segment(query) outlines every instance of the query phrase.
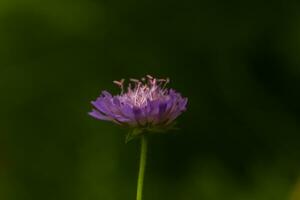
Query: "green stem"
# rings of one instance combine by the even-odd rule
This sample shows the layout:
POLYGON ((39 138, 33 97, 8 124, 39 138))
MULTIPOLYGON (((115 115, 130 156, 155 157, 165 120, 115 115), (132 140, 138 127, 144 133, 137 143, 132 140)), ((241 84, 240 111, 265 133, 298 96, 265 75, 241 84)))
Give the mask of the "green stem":
POLYGON ((142 136, 141 141, 141 145, 140 160, 139 173, 138 177, 137 194, 136 200, 142 200, 142 196, 143 186, 145 170, 146 165, 147 151, 147 141, 146 136, 142 136))

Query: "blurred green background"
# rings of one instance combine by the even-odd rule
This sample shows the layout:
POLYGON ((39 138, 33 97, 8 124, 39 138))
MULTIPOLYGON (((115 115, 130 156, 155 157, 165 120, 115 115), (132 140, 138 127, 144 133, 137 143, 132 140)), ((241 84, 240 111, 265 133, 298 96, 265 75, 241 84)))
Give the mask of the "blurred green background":
POLYGON ((121 78, 138 78, 147 74, 171 78, 171 86, 189 98, 188 111, 178 119, 179 131, 151 137, 144 196, 148 200, 299 200, 300 185, 296 186, 300 175, 300 19, 300 6, 297 1, 228 1, 212 0, 192 1, 157 0, 133 1, 112 0, 38 1, 0 0, 0 78, 1 104, 0 127, 0 200, 135 200, 139 148, 138 140, 125 145, 124 138, 126 131, 110 123, 97 121, 87 115, 91 108, 89 102, 95 99, 103 89, 116 93, 120 91, 111 82, 121 78))

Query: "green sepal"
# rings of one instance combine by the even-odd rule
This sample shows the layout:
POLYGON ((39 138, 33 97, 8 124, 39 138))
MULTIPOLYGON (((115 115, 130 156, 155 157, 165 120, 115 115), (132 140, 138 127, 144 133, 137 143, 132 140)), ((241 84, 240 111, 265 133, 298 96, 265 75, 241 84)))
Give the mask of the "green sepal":
POLYGON ((159 126, 160 125, 152 126, 153 127, 149 126, 135 128, 131 128, 127 135, 126 136, 125 143, 127 143, 145 134, 146 134, 165 133, 171 130, 178 130, 178 128, 176 126, 176 122, 174 122, 165 127, 165 125, 159 126))
POLYGON ((178 128, 176 126, 176 122, 174 122, 172 123, 167 126, 163 125, 164 126, 161 126, 147 127, 145 130, 150 133, 167 133, 169 131, 174 130, 178 130, 178 128))
POLYGON ((141 135, 142 135, 143 131, 144 133, 143 129, 137 128, 130 130, 126 136, 125 143, 127 143, 134 139, 135 139, 141 135))

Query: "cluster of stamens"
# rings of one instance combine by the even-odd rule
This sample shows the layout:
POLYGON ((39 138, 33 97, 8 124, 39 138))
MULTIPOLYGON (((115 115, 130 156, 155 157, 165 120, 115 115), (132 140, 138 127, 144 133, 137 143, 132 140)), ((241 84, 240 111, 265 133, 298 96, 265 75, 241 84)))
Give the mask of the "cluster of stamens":
POLYGON ((120 87, 121 91, 120 100, 124 102, 130 103, 138 107, 142 107, 147 105, 147 101, 152 101, 161 98, 167 98, 168 90, 167 88, 166 90, 166 85, 170 82, 170 78, 162 79, 157 79, 147 74, 146 78, 144 77, 140 79, 141 80, 131 78, 127 88, 127 90, 125 93, 124 89, 124 84, 125 80, 123 78, 119 81, 113 81, 116 85, 120 87))

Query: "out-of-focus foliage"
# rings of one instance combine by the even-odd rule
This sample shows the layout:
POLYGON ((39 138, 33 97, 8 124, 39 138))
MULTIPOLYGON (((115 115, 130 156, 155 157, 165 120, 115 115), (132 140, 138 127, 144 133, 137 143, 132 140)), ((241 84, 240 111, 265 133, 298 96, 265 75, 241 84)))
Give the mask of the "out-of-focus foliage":
POLYGON ((72 1, 0 0, 0 109, 0 199, 7 200, 128 200, 135 198, 138 158, 138 142, 124 143, 125 131, 111 124, 94 120, 86 114, 90 109, 89 102, 98 96, 103 89, 119 92, 111 81, 120 78, 140 77, 146 74, 171 78, 171 86, 176 88, 189 98, 189 109, 179 120, 180 130, 166 135, 151 136, 145 187, 145 199, 202 200, 299 200, 300 138, 300 56, 300 7, 295 1, 273 1, 268 3, 256 0, 248 1, 173 1, 152 1, 114 0, 110 1, 82 0, 72 1))

